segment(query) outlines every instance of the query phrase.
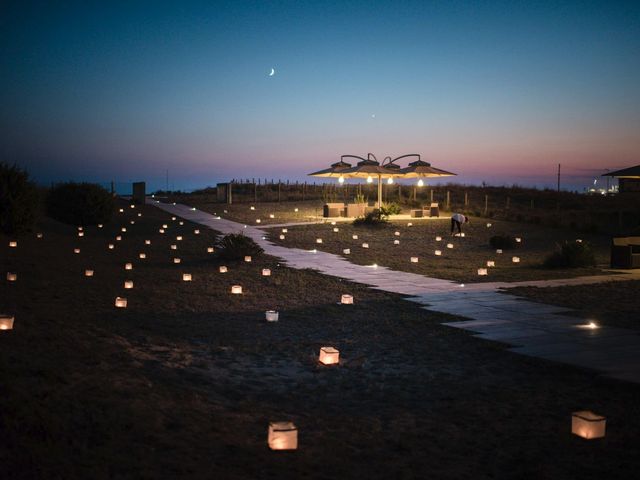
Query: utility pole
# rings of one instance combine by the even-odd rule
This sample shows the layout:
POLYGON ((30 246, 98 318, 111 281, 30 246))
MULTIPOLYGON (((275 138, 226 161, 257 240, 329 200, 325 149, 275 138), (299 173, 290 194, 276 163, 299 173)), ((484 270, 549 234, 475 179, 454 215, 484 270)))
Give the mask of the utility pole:
POLYGON ((561 169, 561 165, 559 162, 558 166, 557 181, 557 188, 558 194, 560 191, 560 185, 561 169))
POLYGON ((169 171, 170 170, 166 169, 166 190, 164 191, 168 192, 169 190, 169 171))

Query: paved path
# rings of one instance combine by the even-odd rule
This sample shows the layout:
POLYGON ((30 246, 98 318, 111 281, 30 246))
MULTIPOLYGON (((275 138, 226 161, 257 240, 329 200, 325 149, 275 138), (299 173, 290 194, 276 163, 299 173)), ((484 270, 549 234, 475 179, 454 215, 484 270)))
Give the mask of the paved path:
POLYGON ((369 285, 373 288, 409 296, 408 300, 421 304, 426 309, 469 318, 470 320, 444 323, 449 326, 474 332, 476 337, 510 344, 509 351, 596 370, 605 376, 640 383, 640 336, 637 331, 605 326, 594 329, 587 327, 589 320, 566 314, 567 308, 545 305, 497 292, 502 288, 518 286, 554 286, 587 284, 634 279, 640 279, 640 271, 624 274, 602 275, 559 280, 479 283, 462 286, 458 283, 385 268, 357 265, 340 256, 323 252, 316 252, 279 246, 264 239, 265 234, 262 228, 273 228, 266 225, 260 228, 237 223, 182 205, 163 204, 149 201, 154 205, 172 214, 209 227, 224 234, 242 232, 256 241, 268 254, 279 258, 291 268, 312 268, 322 273, 369 285))

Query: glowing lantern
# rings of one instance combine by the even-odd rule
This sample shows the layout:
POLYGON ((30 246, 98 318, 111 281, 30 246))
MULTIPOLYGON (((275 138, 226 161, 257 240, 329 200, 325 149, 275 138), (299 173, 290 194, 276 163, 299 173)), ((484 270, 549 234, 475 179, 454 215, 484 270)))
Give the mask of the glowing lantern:
POLYGON ((74 248, 74 253, 76 254, 78 254, 82 251, 78 248, 74 248))
POLYGON ((341 304, 352 304, 354 303, 354 299, 352 295, 348 294, 343 294, 341 297, 341 304))
POLYGON ((86 277, 90 277, 94 276, 94 271, 92 270, 87 269, 86 271, 85 269, 85 275, 86 277))
POLYGON ((271 276, 271 270, 267 268, 263 268, 265 269, 262 269, 262 276, 271 276))
POLYGON ((250 262, 252 261, 252 257, 250 256, 245 256, 244 259, 245 262, 250 262))
POLYGON ((124 212, 123 208, 120 208, 119 211, 119 213, 123 213, 124 212))
POLYGON ((6 277, 8 282, 13 282, 17 281, 17 273, 7 272, 7 276, 6 277))
POLYGON ((180 220, 179 225, 184 225, 184 223, 185 222, 181 221, 180 220))
POLYGON ((279 237, 280 240, 285 240, 285 235, 282 235, 282 233, 279 237))
POLYGON ((135 222, 136 221, 132 220, 130 222, 131 225, 135 224, 135 222))
POLYGON ((274 214, 270 214, 269 217, 270 219, 274 219, 275 217, 275 215, 274 214))
POLYGON ((393 243, 396 245, 399 245, 400 243, 400 241, 396 239, 393 243))
POLYGON ((291 422, 270 422, 268 432, 268 445, 271 450, 293 450, 297 449, 298 443, 298 431, 296 426, 291 422))
POLYGON ((339 183, 342 184, 343 184, 345 180, 343 176, 340 176, 338 180, 339 183))
POLYGON ((577 244, 578 243, 582 243, 582 239, 576 239, 577 244))
POLYGON ((255 207, 254 206, 250 206, 250 210, 254 211, 255 209, 255 207))
POLYGON ((606 418, 589 411, 572 412, 572 433, 586 439, 593 439, 605 437, 606 418))
POLYGON ((133 281, 129 280, 126 280, 124 283, 124 288, 127 289, 132 289, 134 285, 133 281))
POLYGON ((442 241, 442 237, 440 236, 436 236, 435 240, 439 242, 440 241, 442 241))
POLYGON ((127 299, 122 297, 116 297, 115 302, 115 306, 118 308, 126 308, 127 306, 127 299))
POLYGON ((162 227, 163 228, 165 229, 169 227, 168 226, 167 224, 163 224, 162 227))
POLYGON ((125 270, 132 270, 133 268, 132 263, 126 263, 125 266, 125 270))
POLYGON ((409 227, 413 226, 412 222, 408 222, 407 225, 409 227))
POLYGON ((410 261, 412 262, 410 263, 418 263, 419 259, 418 257, 411 257, 410 261))
POLYGON ((449 243, 446 245, 447 248, 452 249, 454 248, 453 244, 449 243))
POLYGON ((171 244, 170 247, 171 250, 177 250, 177 245, 173 244, 171 244))
POLYGON ((261 219, 256 219, 256 223, 261 223, 261 219))
POLYGON ((146 254, 144 253, 140 253, 139 256, 140 259, 146 259, 146 254))
POLYGON ((333 230, 333 232, 337 232, 335 233, 339 232, 339 228, 338 227, 334 227, 333 230))
POLYGON ((214 253, 214 247, 207 247, 207 253, 214 253))
POLYGON ((273 310, 269 310, 265 312, 265 315, 266 321, 273 322, 277 322, 279 318, 279 314, 277 311, 273 310))
POLYGON ((176 239, 178 241, 182 241, 182 236, 177 236, 176 239))
POLYGON ((399 231, 395 231, 394 234, 396 236, 400 236, 400 232, 399 231))
POLYGON ((182 278, 183 281, 192 281, 192 274, 188 273, 183 273, 182 278))
POLYGON ((108 244, 108 249, 110 249, 110 250, 114 249, 114 244, 108 244))
POLYGON ((298 208, 294 208, 294 212, 298 212, 300 210, 298 208))
POLYGON ((41 233, 37 233, 37 235, 36 235, 38 239, 42 239, 43 238, 43 234, 41 233))
POLYGON ((488 272, 486 268, 479 268, 477 271, 478 275, 480 276, 484 276, 488 275, 488 272))
POLYGON ((434 254, 437 256, 441 256, 442 254, 441 250, 435 250, 434 254))
POLYGON ((18 247, 17 246, 17 241, 10 241, 9 243, 9 247, 14 248, 18 247))
POLYGON ((116 236, 116 241, 121 241, 122 239, 122 237, 120 236, 116 236))
POLYGON ((124 227, 122 227, 121 230, 121 232, 126 233, 127 229, 124 227))
POLYGON ((502 254, 503 252, 503 250, 501 249, 497 249, 496 252, 498 254, 502 254))
POLYGON ((369 244, 367 243, 363 243, 362 246, 362 248, 368 249, 369 248, 369 244))
POLYGON ((159 228, 159 233, 162 234, 166 233, 165 232, 165 230, 161 228, 160 230, 159 228))
POLYGON ((220 266, 219 268, 219 272, 222 273, 227 273, 228 269, 226 266, 220 266))
POLYGON ((84 232, 83 231, 79 231, 81 232, 78 232, 78 237, 82 237, 84 236, 84 232))
POLYGON ((495 261, 487 261, 487 267, 495 267, 495 261))
POLYGON ((522 239, 520 237, 516 237, 515 240, 517 243, 521 243, 522 239))
POLYGON ((151 240, 145 240, 145 245, 151 245, 151 240))
POLYGON ((98 224, 98 228, 103 228, 103 224, 98 224))
POLYGON ((424 181, 421 179, 419 179, 417 183, 417 186, 420 187, 424 186, 424 181))
POLYGON ((176 221, 176 217, 174 216, 172 217, 171 218, 172 221, 176 221))
POLYGON ((181 263, 181 259, 177 257, 173 258, 173 263, 175 264, 179 264, 181 263))
POLYGON ((489 228, 493 225, 490 223, 488 223, 486 224, 487 228, 489 228))
POLYGON ((242 294, 242 286, 238 285, 233 285, 231 288, 231 293, 234 294, 242 294))
POLYGON ((322 244, 323 242, 322 238, 317 238, 316 241, 317 244, 322 244))
POLYGON ((366 183, 373 183, 373 179, 372 176, 368 176, 366 181, 368 182, 366 183))
POLYGON ((334 364, 339 364, 339 351, 333 347, 322 347, 320 350, 319 361, 325 365, 334 364))
POLYGON ((198 235, 200 234, 200 230, 199 229, 195 229, 194 232, 194 234, 198 235))
POLYGON ((387 180, 387 184, 393 184, 394 182, 393 183, 393 178, 389 177, 387 180))
POLYGON ((135 207, 134 203, 133 205, 132 203, 130 206, 131 209, 134 209, 135 207))
POLYGON ((518 263, 520 262, 520 258, 515 256, 513 257, 512 258, 512 262, 514 263, 518 263))
POLYGON ((356 240, 358 239, 358 235, 357 234, 353 234, 355 235, 352 235, 352 239, 356 240))
POLYGON ((288 233, 288 229, 286 228, 282 228, 282 233, 288 233))
POLYGON ((331 221, 331 225, 334 226, 336 225, 336 222, 335 221, 331 221))
POLYGON ((349 255, 351 253, 349 248, 345 248, 347 249, 343 249, 343 254, 349 255))
POLYGON ((4 315, 0 315, 0 330, 13 330, 14 318, 13 316, 4 315))
POLYGON ((142 213, 138 213, 137 215, 138 217, 142 217, 142 213))

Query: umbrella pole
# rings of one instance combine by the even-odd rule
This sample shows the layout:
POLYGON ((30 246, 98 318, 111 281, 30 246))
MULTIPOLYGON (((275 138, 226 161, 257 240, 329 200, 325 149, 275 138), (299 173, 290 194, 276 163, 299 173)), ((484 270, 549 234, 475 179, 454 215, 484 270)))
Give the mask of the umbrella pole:
POLYGON ((378 199, 377 206, 379 210, 381 208, 382 192, 382 184, 381 182, 382 178, 380 174, 378 174, 378 199))

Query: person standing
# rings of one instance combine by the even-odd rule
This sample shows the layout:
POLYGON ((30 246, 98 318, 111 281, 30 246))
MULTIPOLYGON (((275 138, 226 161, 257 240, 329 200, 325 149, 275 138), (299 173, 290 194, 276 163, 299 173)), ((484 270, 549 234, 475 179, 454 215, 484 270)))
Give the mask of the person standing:
POLYGON ((469 222, 469 218, 464 215, 458 213, 454 213, 451 218, 451 237, 452 235, 453 237, 455 228, 457 227, 458 233, 462 233, 462 224, 467 223, 469 222))

